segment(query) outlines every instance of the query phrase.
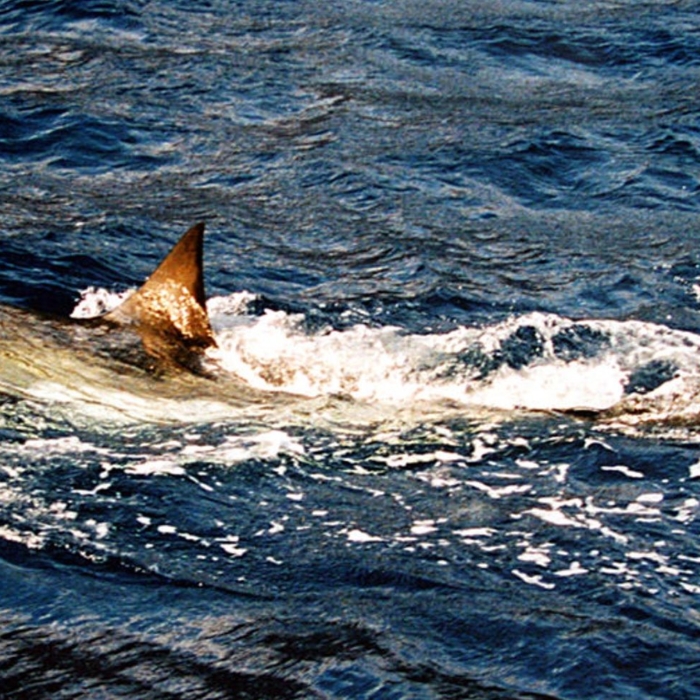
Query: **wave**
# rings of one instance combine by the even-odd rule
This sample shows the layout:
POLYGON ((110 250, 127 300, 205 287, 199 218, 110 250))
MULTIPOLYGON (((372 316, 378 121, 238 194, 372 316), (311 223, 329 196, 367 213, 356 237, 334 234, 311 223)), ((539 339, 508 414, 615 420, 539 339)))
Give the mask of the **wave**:
POLYGON ((575 320, 535 311, 492 325, 473 327, 462 326, 451 332, 414 334, 395 326, 374 327, 360 323, 342 331, 329 327, 308 331, 305 315, 270 309, 258 315, 241 314, 241 307, 255 299, 251 294, 212 298, 210 309, 219 347, 216 356, 222 367, 259 389, 307 395, 344 394, 359 400, 397 403, 442 400, 501 408, 562 409, 584 407, 604 410, 627 395, 650 393, 679 376, 698 376, 700 336, 644 321, 575 320))
MULTIPOLYGON (((625 412, 639 417, 646 413, 657 421, 693 421, 699 413, 696 397, 700 395, 700 335, 649 322, 586 319, 576 320, 549 313, 533 312, 515 316, 497 323, 478 326, 460 326, 448 332, 413 333, 394 325, 376 326, 366 322, 336 328, 330 315, 325 323, 301 313, 265 307, 265 301, 248 292, 210 298, 208 306, 218 345, 209 355, 221 375, 228 376, 254 392, 317 399, 341 398, 400 411, 419 405, 464 410, 588 412, 619 421, 625 412)), ((73 315, 86 316, 110 309, 124 297, 104 290, 92 288, 85 291, 73 315)))

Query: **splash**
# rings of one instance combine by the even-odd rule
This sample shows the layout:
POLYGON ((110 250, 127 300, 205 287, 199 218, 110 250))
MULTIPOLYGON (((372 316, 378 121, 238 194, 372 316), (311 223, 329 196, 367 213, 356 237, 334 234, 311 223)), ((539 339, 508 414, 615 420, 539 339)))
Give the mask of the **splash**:
MULTIPOLYGON (((697 412, 700 381, 700 336, 655 324, 635 321, 577 320, 535 312, 483 327, 460 327, 448 333, 411 333, 397 326, 377 327, 360 323, 341 331, 328 326, 313 330, 304 315, 263 308, 255 295, 245 292, 211 298, 207 304, 218 346, 209 353, 224 375, 257 392, 317 399, 336 397, 401 410, 419 405, 460 406, 466 409, 615 412, 615 417, 647 414, 665 419, 682 414, 690 421, 697 412)), ((105 311, 119 303, 124 296, 92 288, 85 290, 72 315, 82 317, 105 311)))
POLYGON ((135 289, 126 290, 123 292, 113 292, 103 288, 89 287, 80 293, 80 298, 77 303, 71 314, 71 318, 81 319, 97 317, 103 315, 116 308, 124 301, 132 295, 135 289))
POLYGON ((268 310, 259 316, 238 316, 221 327, 217 339, 221 366, 258 390, 287 392, 308 397, 343 395, 356 400, 401 406, 421 402, 455 402, 461 405, 502 409, 606 411, 627 397, 656 396, 677 379, 700 375, 700 337, 649 323, 588 320, 575 321, 550 314, 533 313, 482 328, 462 327, 444 334, 412 334, 392 325, 379 328, 359 324, 346 330, 307 331, 303 315, 268 310))

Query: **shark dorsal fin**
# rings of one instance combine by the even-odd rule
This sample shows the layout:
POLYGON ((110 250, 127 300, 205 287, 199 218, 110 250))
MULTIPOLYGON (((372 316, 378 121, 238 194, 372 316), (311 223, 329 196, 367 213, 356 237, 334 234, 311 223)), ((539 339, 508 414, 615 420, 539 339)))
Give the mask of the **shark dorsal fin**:
POLYGON ((215 344, 206 308, 203 272, 203 245, 204 223, 199 223, 188 230, 142 286, 104 319, 123 325, 133 325, 141 336, 146 350, 159 355, 163 354, 160 348, 175 342, 191 350, 204 349, 215 344))
POLYGON ((204 223, 198 223, 188 230, 142 286, 138 292, 146 292, 152 289, 176 283, 184 289, 202 309, 206 309, 203 268, 203 247, 204 223))

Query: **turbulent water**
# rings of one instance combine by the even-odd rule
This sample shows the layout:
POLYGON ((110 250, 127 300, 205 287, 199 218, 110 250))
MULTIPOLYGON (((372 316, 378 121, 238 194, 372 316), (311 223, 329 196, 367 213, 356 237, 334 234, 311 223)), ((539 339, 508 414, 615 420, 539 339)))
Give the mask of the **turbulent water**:
POLYGON ((48 1, 0 1, 0 300, 6 306, 61 315, 91 315, 143 281, 186 227, 205 220, 207 292, 218 347, 208 360, 227 381, 130 378, 28 340, 0 347, 0 698, 582 698, 700 698, 700 258, 697 247, 700 206, 700 5, 696 2, 373 0, 48 1))

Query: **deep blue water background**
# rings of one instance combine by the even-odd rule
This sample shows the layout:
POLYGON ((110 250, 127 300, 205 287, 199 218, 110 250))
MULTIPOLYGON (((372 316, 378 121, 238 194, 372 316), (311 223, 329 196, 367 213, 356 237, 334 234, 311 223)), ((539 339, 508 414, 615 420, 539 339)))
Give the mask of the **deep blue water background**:
MULTIPOLYGON (((700 204, 700 5, 695 2, 457 2, 453 0, 130 2, 0 2, 0 300, 7 304, 68 315, 85 287, 123 288, 140 284, 182 230, 205 219, 207 284, 211 296, 251 291, 262 307, 303 314, 310 328, 395 325, 407 333, 428 334, 499 322, 537 310, 577 319, 639 320, 700 334, 698 223, 700 204)), ((598 432, 596 425, 567 418, 528 414, 493 424, 471 415, 347 424, 327 425, 291 416, 286 426, 248 418, 115 428, 108 420, 74 423, 45 404, 3 395, 0 461, 0 697, 267 698, 700 698, 700 534, 697 438, 681 431, 673 439, 598 432)))

